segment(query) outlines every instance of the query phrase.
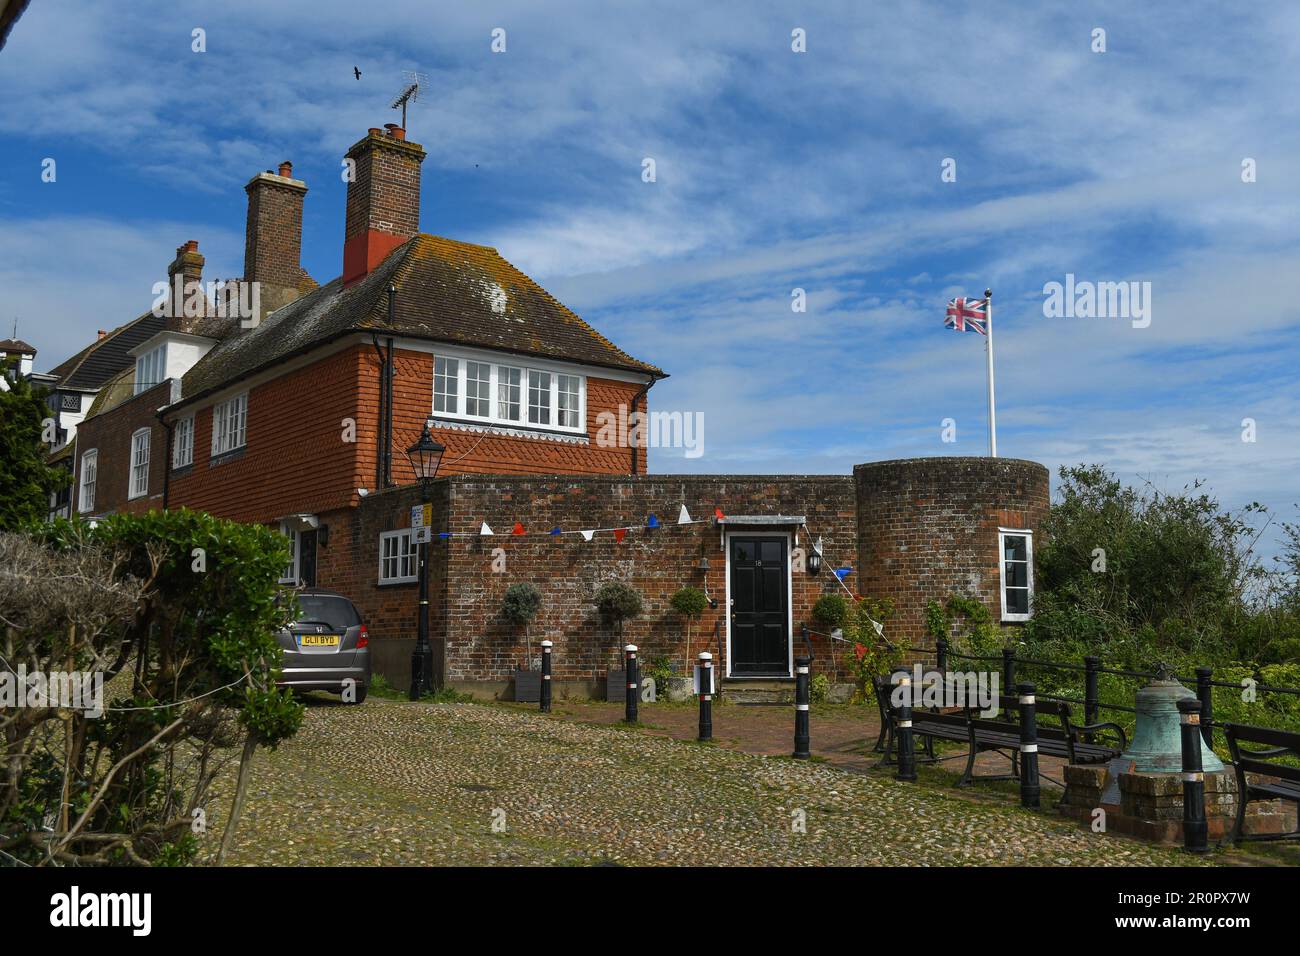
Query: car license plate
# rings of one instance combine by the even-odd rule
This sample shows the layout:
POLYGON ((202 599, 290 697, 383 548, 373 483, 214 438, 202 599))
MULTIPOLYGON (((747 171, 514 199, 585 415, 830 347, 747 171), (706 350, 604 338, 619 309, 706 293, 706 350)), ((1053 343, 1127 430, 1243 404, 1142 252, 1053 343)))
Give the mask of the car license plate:
POLYGON ((300 646, 304 647, 315 646, 337 646, 339 643, 340 636, 336 634, 303 634, 299 636, 300 646))

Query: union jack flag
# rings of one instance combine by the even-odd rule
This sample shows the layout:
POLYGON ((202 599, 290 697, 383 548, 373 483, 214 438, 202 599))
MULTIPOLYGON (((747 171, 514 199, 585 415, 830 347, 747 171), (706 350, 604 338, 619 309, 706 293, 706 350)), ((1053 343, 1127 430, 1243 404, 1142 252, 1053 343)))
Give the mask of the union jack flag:
POLYGON ((970 331, 987 334, 986 322, 987 318, 987 300, 979 300, 960 297, 949 300, 945 318, 945 326, 959 332, 970 331))

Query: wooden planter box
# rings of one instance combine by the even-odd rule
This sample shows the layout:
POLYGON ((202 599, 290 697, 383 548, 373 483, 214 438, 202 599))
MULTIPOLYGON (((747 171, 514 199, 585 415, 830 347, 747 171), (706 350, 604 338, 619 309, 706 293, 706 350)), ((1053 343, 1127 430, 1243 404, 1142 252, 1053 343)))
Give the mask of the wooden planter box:
POLYGON ((519 702, 540 702, 541 672, 530 670, 515 670, 514 675, 514 701, 519 702))

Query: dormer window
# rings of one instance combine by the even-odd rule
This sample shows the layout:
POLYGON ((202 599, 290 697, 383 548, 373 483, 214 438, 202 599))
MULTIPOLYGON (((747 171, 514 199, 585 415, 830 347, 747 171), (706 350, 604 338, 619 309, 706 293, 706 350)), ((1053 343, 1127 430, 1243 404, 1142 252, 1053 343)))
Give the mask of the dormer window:
POLYGON ((139 394, 163 382, 165 375, 166 345, 164 343, 137 358, 134 394, 139 394))

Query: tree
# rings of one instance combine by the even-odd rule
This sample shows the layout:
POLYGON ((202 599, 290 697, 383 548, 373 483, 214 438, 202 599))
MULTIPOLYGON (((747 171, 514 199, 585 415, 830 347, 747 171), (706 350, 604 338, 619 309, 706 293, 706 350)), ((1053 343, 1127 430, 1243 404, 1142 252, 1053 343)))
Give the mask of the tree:
POLYGON ((0 651, 12 667, 29 673, 101 675, 103 689, 115 694, 99 708, 62 709, 52 693, 27 697, 31 705, 0 709, 0 737, 5 741, 0 780, 0 850, 31 864, 180 863, 196 857, 202 848, 211 783, 238 756, 235 792, 222 840, 207 856, 220 863, 230 848, 249 784, 253 754, 259 746, 273 748, 297 730, 304 709, 275 684, 282 656, 275 635, 294 617, 294 601, 285 599, 276 583, 288 558, 286 539, 265 527, 244 525, 182 510, 141 516, 113 515, 96 523, 60 520, 25 534, 0 533, 0 651))
POLYGON ((540 608, 542 597, 540 590, 532 583, 522 582, 511 585, 506 591, 503 600, 503 615, 511 624, 524 625, 527 651, 525 670, 531 669, 531 642, 529 632, 530 623, 540 608))
POLYGON ((642 613, 643 607, 641 596, 632 586, 620 581, 609 581, 598 588, 593 599, 600 614, 607 620, 614 624, 620 651, 622 645, 623 625, 625 621, 638 617, 642 613))
POLYGON ((708 598, 702 590, 694 587, 686 586, 674 593, 670 599, 670 606, 678 613, 684 616, 686 620, 685 662, 687 667, 691 666, 692 659, 690 650, 692 621, 699 618, 708 604, 708 598))
POLYGON ((45 420, 50 417, 50 410, 45 400, 46 390, 33 390, 25 379, 15 378, 7 391, 0 390, 0 479, 0 531, 16 529, 26 524, 44 520, 49 512, 49 495, 68 484, 70 477, 65 469, 47 466, 45 460, 49 445, 41 439, 45 420))

